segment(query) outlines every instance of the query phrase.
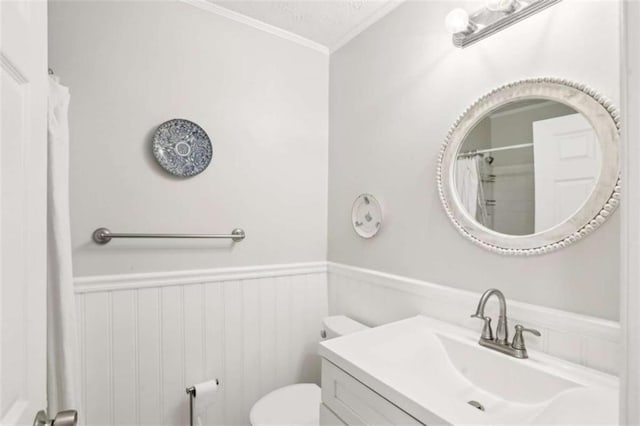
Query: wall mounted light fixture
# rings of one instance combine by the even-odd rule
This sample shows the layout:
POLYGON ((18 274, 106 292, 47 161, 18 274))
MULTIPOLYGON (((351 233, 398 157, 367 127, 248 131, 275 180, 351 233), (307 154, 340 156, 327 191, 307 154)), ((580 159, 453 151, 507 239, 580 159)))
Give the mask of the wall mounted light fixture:
POLYGON ((458 8, 451 11, 445 19, 445 26, 452 36, 454 46, 461 48, 466 47, 538 12, 562 0, 488 0, 485 7, 469 15, 464 9, 458 8))

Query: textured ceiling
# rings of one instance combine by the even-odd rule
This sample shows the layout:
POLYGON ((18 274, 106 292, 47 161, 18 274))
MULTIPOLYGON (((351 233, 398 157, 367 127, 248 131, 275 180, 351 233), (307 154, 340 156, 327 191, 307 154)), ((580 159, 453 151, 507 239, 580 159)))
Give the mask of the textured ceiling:
POLYGON ((345 41, 353 36, 389 11, 398 4, 400 0, 305 0, 281 1, 259 0, 207 0, 220 6, 314 41, 331 49, 337 47, 345 41))

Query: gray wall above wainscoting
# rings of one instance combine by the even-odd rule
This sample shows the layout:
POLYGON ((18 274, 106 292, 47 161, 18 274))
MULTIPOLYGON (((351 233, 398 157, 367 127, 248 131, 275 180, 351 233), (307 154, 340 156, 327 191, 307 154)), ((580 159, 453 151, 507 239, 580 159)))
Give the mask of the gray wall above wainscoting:
POLYGON ((70 89, 71 208, 74 275, 78 276, 218 268, 326 260, 327 197, 328 55, 180 1, 52 1, 49 8, 49 64, 70 89), (202 174, 186 179, 174 178, 158 166, 151 152, 151 136, 158 125, 171 118, 186 118, 202 126, 213 141, 213 161, 202 174), (192 233, 227 233, 239 226, 247 232, 247 239, 231 248, 229 241, 161 240, 119 240, 102 247, 90 241, 93 230, 103 225, 115 232, 192 233))
POLYGON ((445 16, 452 8, 462 6, 472 10, 479 6, 476 2, 454 4, 450 1, 406 2, 332 55, 330 69, 329 232, 329 261, 341 263, 479 292, 490 287, 502 288, 508 299, 614 320, 619 318, 619 213, 594 234, 574 245, 551 254, 534 257, 507 257, 483 250, 462 237, 450 222, 439 200, 436 184, 436 168, 440 148, 450 126, 463 111, 480 96, 505 83, 527 78, 547 76, 565 78, 590 85, 618 104, 619 100, 619 3, 610 1, 597 2, 566 0, 466 49, 454 48, 443 24, 445 16), (363 240, 352 231, 350 221, 351 202, 362 192, 371 193, 381 201, 386 214, 381 231, 373 240, 363 240))

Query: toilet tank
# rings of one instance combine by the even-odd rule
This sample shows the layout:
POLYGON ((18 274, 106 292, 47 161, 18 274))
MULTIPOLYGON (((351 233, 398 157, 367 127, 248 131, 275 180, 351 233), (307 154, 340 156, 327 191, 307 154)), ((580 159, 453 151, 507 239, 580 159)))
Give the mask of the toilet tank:
POLYGON ((343 315, 338 315, 334 316, 330 316, 323 319, 323 330, 322 337, 328 339, 354 333, 369 328, 369 327, 343 315))

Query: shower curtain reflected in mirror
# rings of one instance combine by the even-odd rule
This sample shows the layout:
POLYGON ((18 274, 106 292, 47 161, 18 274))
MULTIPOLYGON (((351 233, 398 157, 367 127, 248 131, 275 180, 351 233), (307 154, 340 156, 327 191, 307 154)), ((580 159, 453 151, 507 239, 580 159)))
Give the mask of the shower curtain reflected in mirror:
POLYGON ((458 157, 456 161, 455 176, 455 181, 456 187, 460 201, 465 208, 469 215, 476 219, 481 225, 487 225, 489 220, 488 216, 486 198, 485 198, 481 175, 482 159, 479 155, 466 156, 458 157))

